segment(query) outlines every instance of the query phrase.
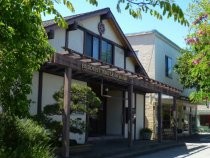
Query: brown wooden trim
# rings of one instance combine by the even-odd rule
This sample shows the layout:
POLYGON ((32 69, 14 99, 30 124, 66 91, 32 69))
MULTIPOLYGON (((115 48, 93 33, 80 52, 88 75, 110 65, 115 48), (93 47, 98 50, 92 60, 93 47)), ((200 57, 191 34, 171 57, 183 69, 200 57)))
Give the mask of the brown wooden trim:
MULTIPOLYGON (((83 55, 85 55, 86 51, 85 53, 86 50, 86 46, 85 48, 86 44, 86 36, 87 36, 85 31, 83 31, 83 55)), ((81 29, 81 31, 82 31, 82 30, 81 29)))
POLYGON ((125 124, 126 120, 125 122, 126 118, 125 107, 126 98, 125 100, 125 91, 122 91, 122 98, 123 96, 122 105, 122 136, 125 137, 125 125, 126 123, 125 124))
POLYGON ((63 122, 63 126, 62 143, 62 154, 64 158, 69 158, 69 135, 70 129, 69 131, 70 125, 69 126, 70 118, 70 109, 71 95, 70 90, 71 92, 71 84, 72 74, 72 70, 71 68, 67 68, 65 69, 64 80, 64 101, 62 117, 63 122))
POLYGON ((92 35, 100 39, 100 38, 105 41, 106 41, 111 44, 120 48, 124 50, 126 50, 126 48, 108 39, 103 37, 102 34, 100 37, 100 34, 98 34, 83 27, 79 25, 78 24, 78 29, 79 29, 92 35))
POLYGON ((43 71, 41 70, 39 71, 38 86, 38 96, 37 100, 38 98, 37 105, 37 113, 38 115, 41 114, 42 110, 42 95, 43 81, 43 71))
MULTIPOLYGON (((171 87, 170 86, 159 82, 148 78, 140 74, 134 73, 116 66, 91 58, 77 53, 67 48, 67 50, 70 52, 66 54, 62 54, 56 53, 54 56, 53 62, 57 64, 58 65, 65 67, 70 67, 74 70, 81 71, 84 73, 87 73, 91 75, 95 75, 99 77, 104 77, 105 79, 114 81, 126 84, 130 84, 130 80, 131 78, 132 80, 134 86, 135 84, 135 88, 137 91, 140 90, 145 93, 156 93, 158 92, 173 96, 179 96, 180 91, 178 89, 171 87), (126 80, 119 80, 109 76, 94 72, 95 71, 83 70, 82 68, 82 64, 84 64, 88 59, 89 64, 97 62, 97 63, 101 63, 101 66, 98 67, 105 66, 109 66, 109 68, 104 68, 105 70, 112 71, 119 74, 120 71, 120 74, 122 70, 126 72, 120 75, 122 75, 126 78, 130 78, 130 79, 126 80)), ((97 69, 97 66, 93 66, 96 67, 97 69)))
POLYGON ((133 101, 132 93, 133 95, 133 84, 131 84, 130 86, 129 84, 128 91, 128 120, 129 118, 128 125, 128 145, 130 148, 133 144, 133 137, 132 139, 133 135, 133 130, 132 126, 133 126, 132 109, 133 101))
MULTIPOLYGON (((86 13, 76 16, 71 16, 73 17, 69 16, 71 17, 66 17, 67 19, 66 21, 68 25, 72 24, 76 21, 86 20, 86 19, 94 16, 106 14, 106 13, 110 12, 110 9, 109 8, 106 8, 102 9, 86 13)), ((46 25, 44 26, 46 30, 48 30, 52 28, 55 29, 53 28, 57 28, 59 27, 56 23, 52 23, 52 24, 46 26, 46 25)))
POLYGON ((173 133, 174 131, 175 140, 177 141, 178 140, 177 131, 177 108, 176 101, 176 97, 173 97, 173 113, 174 125, 174 129, 173 133))

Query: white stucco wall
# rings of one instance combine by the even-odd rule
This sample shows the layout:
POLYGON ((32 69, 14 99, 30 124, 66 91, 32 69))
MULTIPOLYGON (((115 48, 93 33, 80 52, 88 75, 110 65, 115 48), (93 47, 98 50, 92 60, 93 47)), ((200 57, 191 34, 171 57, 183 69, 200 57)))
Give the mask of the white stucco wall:
MULTIPOLYGON (((177 58, 181 55, 177 46, 176 46, 168 40, 157 33, 149 32, 144 32, 146 33, 137 34, 127 35, 127 37, 132 46, 135 51, 137 50, 139 51, 137 55, 139 59, 146 71, 150 78, 157 80, 164 83, 168 84, 181 90, 183 89, 182 85, 181 85, 178 80, 178 76, 174 71, 172 79, 165 76, 165 56, 171 57, 172 59, 173 67, 177 61, 177 58)), ((183 96, 189 96, 189 95, 192 90, 190 89, 184 89, 182 93, 183 96)))
POLYGON ((122 91, 111 91, 107 94, 113 97, 107 98, 107 107, 106 112, 107 114, 106 119, 107 117, 106 124, 106 134, 109 135, 122 135, 122 115, 123 95, 122 91))
POLYGON ((44 107, 45 106, 50 104, 54 104, 55 102, 54 98, 53 97, 54 93, 60 90, 63 86, 63 77, 50 74, 46 73, 43 73, 43 80, 42 97, 42 110, 44 107))
MULTIPOLYGON (((58 91, 59 91, 62 86, 63 88, 63 77, 50 74, 46 73, 43 73, 43 80, 42 99, 42 110, 47 105, 55 103, 55 101, 53 98, 53 94, 58 91)), ((38 80, 39 76, 38 72, 36 72, 33 77, 32 84, 32 93, 27 97, 29 98, 33 101, 35 102, 31 103, 30 112, 33 116, 34 115, 37 113, 37 107, 38 89, 38 80)), ((81 134, 70 133, 70 139, 74 139, 80 144, 84 144, 85 142, 85 133, 81 134)), ((86 114, 73 114, 69 117, 72 119, 80 118, 82 121, 86 121, 86 114)), ((88 83, 76 80, 72 80, 72 84, 78 83, 79 84, 85 85, 88 83)), ((55 115, 54 114, 53 119, 61 121, 62 119, 61 115, 55 115)))
POLYGON ((32 81, 31 90, 32 90, 30 94, 26 97, 29 97, 27 98, 31 100, 30 107, 29 111, 31 115, 36 115, 37 113, 37 107, 38 91, 38 87, 39 73, 37 72, 35 72, 33 76, 32 81))
POLYGON ((152 34, 147 34, 143 35, 134 35, 132 36, 128 35, 127 38, 131 44, 134 50, 134 51, 138 51, 138 53, 137 55, 139 59, 145 70, 150 78, 155 78, 155 46, 154 44, 155 40, 155 36, 152 34))
MULTIPOLYGON (((122 45, 121 41, 119 37, 119 35, 116 30, 113 26, 109 20, 104 20, 102 21, 105 27, 105 31, 103 35, 102 33, 102 37, 103 37, 110 40, 115 42, 116 43, 120 45, 122 45)), ((98 24, 100 21, 100 16, 96 16, 80 21, 79 24, 80 25, 89 30, 99 35, 98 28, 98 24)))
POLYGON ((136 139, 140 139, 140 134, 139 134, 141 129, 144 128, 144 95, 136 94, 136 139))
POLYGON ((69 36, 68 47, 73 50, 79 53, 83 54, 83 48, 84 36, 84 32, 80 30, 76 30, 72 31, 69 31, 68 36, 69 36))
POLYGON ((182 89, 182 87, 178 80, 178 76, 173 70, 172 78, 166 77, 165 72, 165 56, 172 58, 172 66, 174 67, 175 64, 177 59, 180 54, 179 50, 178 50, 160 37, 158 36, 156 36, 155 40, 155 44, 156 48, 155 51, 156 55, 155 62, 155 79, 159 81, 170 85, 179 89, 182 89))
POLYGON ((122 42, 121 42, 119 37, 121 37, 121 35, 119 35, 119 34, 116 30, 114 26, 110 21, 111 20, 104 20, 102 21, 105 26, 105 33, 102 35, 103 37, 113 41, 118 44, 122 46, 122 42))
POLYGON ((126 57, 126 69, 132 72, 135 72, 135 67, 131 58, 130 57, 126 57))
POLYGON ((61 52, 65 50, 61 47, 65 46, 65 29, 58 28, 54 30, 54 39, 50 39, 48 40, 51 45, 55 48, 56 52, 61 52))
POLYGON ((116 66, 124 69, 124 50, 120 48, 115 46, 115 58, 114 56, 115 61, 114 62, 116 66))

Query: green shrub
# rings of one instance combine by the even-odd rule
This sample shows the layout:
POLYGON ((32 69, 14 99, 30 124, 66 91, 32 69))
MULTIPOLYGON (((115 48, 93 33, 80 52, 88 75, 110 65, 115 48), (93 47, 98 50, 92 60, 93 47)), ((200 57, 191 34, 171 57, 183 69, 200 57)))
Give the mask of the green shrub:
POLYGON ((1 115, 0 118, 0 157, 3 158, 53 158, 53 150, 52 150, 50 145, 49 144, 50 139, 49 134, 46 130, 35 122, 29 119, 20 119, 17 117, 13 117, 1 115))
POLYGON ((141 139, 150 140, 151 139, 152 131, 151 129, 147 128, 142 128, 140 131, 140 137, 141 139))

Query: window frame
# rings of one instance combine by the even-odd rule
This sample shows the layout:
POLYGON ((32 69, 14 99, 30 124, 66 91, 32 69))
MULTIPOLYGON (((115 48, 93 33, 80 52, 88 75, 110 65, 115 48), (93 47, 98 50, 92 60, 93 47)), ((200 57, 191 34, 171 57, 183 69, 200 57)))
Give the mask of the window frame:
POLYGON ((90 50, 91 48, 91 53, 90 57, 96 59, 96 60, 100 60, 100 38, 99 37, 92 34, 88 32, 84 32, 84 44, 83 48, 84 46, 83 53, 84 55, 88 56, 90 55, 87 55, 86 51, 87 49, 86 50, 87 42, 87 36, 91 36, 91 46, 90 50), (98 58, 94 58, 94 52, 93 54, 94 47, 93 42, 94 44, 94 38, 98 40, 98 58))
POLYGON ((100 60, 103 62, 106 62, 106 63, 114 65, 114 45, 112 43, 105 39, 102 39, 101 42, 101 49, 100 60), (111 46, 111 63, 107 62, 107 59, 106 57, 106 61, 103 61, 102 59, 103 49, 102 51, 103 46, 103 42, 107 43, 106 44, 111 46))
POLYGON ((173 77, 173 67, 172 60, 173 62, 172 58, 166 55, 165 58, 165 76, 172 79, 173 77))

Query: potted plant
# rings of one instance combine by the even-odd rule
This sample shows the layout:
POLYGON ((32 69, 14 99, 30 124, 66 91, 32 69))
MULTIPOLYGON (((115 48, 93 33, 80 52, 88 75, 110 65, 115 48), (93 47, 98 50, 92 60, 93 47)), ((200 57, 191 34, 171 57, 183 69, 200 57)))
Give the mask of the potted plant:
POLYGON ((140 138, 146 140, 150 140, 151 139, 152 131, 150 128, 142 128, 140 131, 140 138))

